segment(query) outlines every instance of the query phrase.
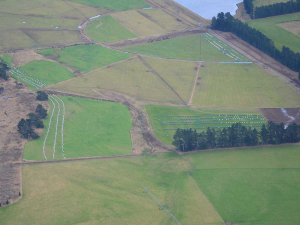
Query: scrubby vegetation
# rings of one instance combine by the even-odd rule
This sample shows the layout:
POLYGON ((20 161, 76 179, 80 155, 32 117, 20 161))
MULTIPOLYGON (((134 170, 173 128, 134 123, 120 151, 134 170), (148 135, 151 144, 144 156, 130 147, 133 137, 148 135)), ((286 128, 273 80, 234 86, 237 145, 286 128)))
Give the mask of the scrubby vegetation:
POLYGON ((48 101, 48 94, 43 91, 37 91, 37 95, 36 100, 41 101, 48 101))
POLYGON ((285 127, 284 123, 276 124, 271 121, 266 125, 262 125, 260 133, 257 129, 249 127, 248 129, 240 123, 234 123, 231 127, 222 129, 207 128, 206 132, 197 133, 197 131, 192 129, 187 130, 185 129, 178 129, 175 134, 174 137, 173 145, 175 145, 179 151, 183 151, 184 152, 199 149, 199 150, 217 148, 235 147, 250 146, 255 146, 263 144, 274 144, 291 143, 295 143, 300 141, 300 125, 294 124, 285 127))
POLYGON ((5 79, 3 80, 8 80, 8 77, 7 72, 9 69, 9 68, 6 63, 2 60, 0 62, 0 78, 5 79))
POLYGON ((27 139, 31 138, 34 139, 38 139, 39 137, 39 135, 38 134, 34 132, 34 128, 44 128, 44 125, 42 120, 40 119, 45 119, 47 116, 47 112, 43 107, 42 105, 38 105, 36 109, 36 114, 34 113, 29 113, 28 116, 30 118, 25 120, 23 117, 18 124, 18 131, 21 135, 23 138, 27 139))

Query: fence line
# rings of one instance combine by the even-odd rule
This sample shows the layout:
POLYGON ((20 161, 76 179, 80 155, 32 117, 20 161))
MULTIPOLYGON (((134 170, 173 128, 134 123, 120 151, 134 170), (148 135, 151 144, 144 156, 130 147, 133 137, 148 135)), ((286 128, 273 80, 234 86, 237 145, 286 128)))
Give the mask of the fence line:
POLYGON ((142 185, 146 192, 157 202, 161 209, 163 209, 175 220, 178 224, 182 225, 176 218, 173 214, 166 209, 166 207, 162 206, 155 196, 152 194, 151 193, 147 188, 142 185))

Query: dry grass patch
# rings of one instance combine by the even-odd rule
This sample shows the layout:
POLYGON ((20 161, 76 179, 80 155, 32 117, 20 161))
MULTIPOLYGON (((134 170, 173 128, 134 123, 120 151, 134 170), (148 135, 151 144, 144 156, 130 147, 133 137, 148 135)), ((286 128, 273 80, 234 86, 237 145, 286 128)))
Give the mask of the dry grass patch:
POLYGON ((283 23, 276 24, 279 26, 284 29, 297 35, 300 36, 300 21, 295 21, 291 22, 283 23))
POLYGON ((113 17, 127 28, 138 36, 142 37, 143 36, 147 36, 166 33, 166 30, 165 30, 160 26, 154 22, 148 19, 138 12, 136 11, 126 11, 118 13, 112 14, 113 17))
POLYGON ((139 58, 134 58, 123 62, 114 64, 105 68, 93 71, 84 76, 52 86, 51 89, 83 94, 92 96, 97 95, 92 89, 104 89, 114 91, 128 95, 138 100, 146 101, 167 102, 167 103, 182 104, 181 100, 174 93, 167 85, 163 83, 161 79, 143 64, 139 58))

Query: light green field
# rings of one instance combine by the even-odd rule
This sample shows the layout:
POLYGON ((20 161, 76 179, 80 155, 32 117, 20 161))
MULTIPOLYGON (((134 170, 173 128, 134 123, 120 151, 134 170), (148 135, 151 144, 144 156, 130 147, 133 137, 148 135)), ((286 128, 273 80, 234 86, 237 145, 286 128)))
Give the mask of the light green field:
POLYGON ((300 20, 300 13, 295 13, 297 14, 291 14, 279 16, 269 18, 259 19, 246 22, 252 27, 258 30, 264 34, 273 41, 275 45, 280 51, 284 45, 285 46, 289 48, 293 51, 297 53, 300 53, 300 37, 284 29, 277 25, 279 23, 286 22, 290 22, 296 20, 300 20))
POLYGON ((284 3, 289 1, 291 0, 254 0, 253 3, 255 7, 266 6, 266 5, 270 5, 278 3, 284 3))
POLYGON ((111 10, 120 11, 125 10, 142 8, 146 7, 150 7, 150 5, 146 3, 142 0, 113 0, 115 1, 107 0, 69 0, 71 1, 92 6, 106 8, 111 10))
POLYGON ((231 126, 231 124, 238 122, 242 122, 251 121, 251 123, 247 123, 242 125, 262 125, 261 121, 262 122, 266 121, 258 119, 248 120, 235 118, 234 120, 220 121, 212 123, 213 119, 208 118, 212 116, 227 115, 237 115, 246 114, 257 115, 261 116, 258 110, 250 109, 241 110, 241 109, 192 109, 185 107, 176 107, 156 105, 147 105, 146 110, 149 116, 150 121, 152 129, 157 138, 162 142, 167 145, 171 145, 173 140, 173 136, 178 128, 183 129, 190 128, 197 129, 198 133, 200 131, 206 131, 207 127, 224 126, 231 126), (211 123, 203 124, 190 124, 186 125, 180 124, 181 125, 166 124, 174 121, 183 123, 181 121, 195 122, 195 119, 189 117, 198 115, 197 116, 201 115, 201 119, 197 120, 202 122, 207 121, 211 123), (204 129, 198 129, 200 127, 198 126, 205 127, 204 129), (207 114, 207 118, 202 117, 207 114), (164 125, 160 124, 164 122, 166 123, 164 125), (179 118, 175 117, 177 116, 182 116, 179 118))
POLYGON ((87 35, 92 39, 98 42, 111 42, 138 37, 111 16, 107 14, 107 16, 100 17, 99 19, 93 21, 87 25, 86 30, 87 35))
MULTIPOLYGON (((165 30, 160 26, 156 23, 144 16, 147 14, 142 15, 139 11, 134 11, 130 10, 132 11, 125 11, 113 14, 112 15, 115 19, 126 27, 135 34, 140 37, 153 35, 166 33, 167 31, 165 30)), ((145 12, 147 11, 146 9, 145 12)))
MULTIPOLYGON (((115 103, 65 96, 59 97, 64 101, 66 110, 65 115, 64 132, 64 150, 66 158, 71 158, 114 155, 122 155, 131 153, 131 139, 130 135, 131 123, 131 116, 129 110, 123 105, 115 103)), ((44 160, 43 151, 43 145, 48 128, 49 121, 53 107, 51 102, 51 110, 46 120, 44 121, 45 129, 43 134, 39 140, 28 142, 25 147, 23 158, 30 160, 44 160)), ((51 123, 49 134, 46 143, 45 152, 47 159, 53 159, 53 149, 55 137, 56 124, 58 109, 57 102, 56 107, 51 123)), ((62 149, 61 125, 63 117, 62 109, 63 109, 62 103, 60 103, 60 107, 59 124, 58 128, 56 149, 54 157, 55 159, 59 159, 63 158, 62 149)))
POLYGON ((147 225, 159 224, 164 225, 174 225, 179 224, 167 214, 164 210, 160 210, 155 200, 143 189, 142 184, 183 224, 198 225, 224 225, 214 208, 186 173, 190 168, 187 162, 175 153, 170 153, 151 156, 119 159, 83 161, 51 164, 28 165, 22 166, 23 178, 23 198, 18 202, 8 207, 0 208, 0 219, 2 225, 14 224, 31 225, 49 224, 53 225, 70 224, 99 224, 114 225, 118 224, 147 225))
POLYGON ((61 49, 48 49, 36 51, 39 53, 51 58, 56 57, 60 57, 55 60, 66 65, 76 70, 80 70, 81 72, 85 73, 90 71, 107 65, 112 63, 126 59, 132 57, 132 55, 112 50, 106 48, 99 45, 78 45, 80 46, 68 47, 61 49))
POLYGON ((200 49, 200 35, 193 35, 191 36, 183 37, 152 43, 126 48, 123 50, 130 52, 134 52, 145 55, 149 55, 159 57, 179 59, 193 60, 198 61, 220 61, 225 62, 230 61, 234 61, 233 59, 222 53, 219 50, 202 38, 201 39, 201 52, 200 49))
POLYGON ((19 30, 16 30, 14 31, 0 32, 0 49, 3 50, 12 50, 20 49, 31 48, 35 46, 34 42, 35 41, 30 38, 23 32, 19 30))
POLYGON ((297 224, 300 220, 300 215, 299 211, 294 209, 299 208, 300 196, 299 190, 300 186, 300 169, 299 165, 300 155, 300 146, 276 146, 278 147, 250 148, 244 149, 211 151, 194 154, 188 154, 184 156, 196 170, 190 173, 192 177, 218 212, 225 222, 230 221, 238 225, 284 225, 297 224))
POLYGON ((11 65, 11 55, 9 54, 3 54, 1 57, 1 58, 6 64, 11 65))
POLYGON ((85 5, 74 2, 67 2, 59 0, 21 0, 23 1, 15 0, 2 0, 0 3, 1 12, 12 13, 16 14, 16 13, 30 16, 34 15, 38 15, 57 18, 62 17, 74 18, 79 19, 85 19, 96 15, 101 14, 108 12, 108 10, 101 8, 97 8, 90 6, 85 5))
MULTIPOLYGON (((28 74, 32 77, 37 79, 42 82, 46 83, 47 85, 51 85, 66 80, 70 79, 74 77, 72 73, 67 69, 56 63, 55 63, 48 61, 33 61, 21 67, 18 68, 20 69, 28 74)), ((29 88, 34 89, 33 87, 29 86, 29 88)))
POLYGON ((296 91, 286 84, 266 71, 257 64, 211 64, 207 63, 205 66, 200 68, 199 77, 201 78, 196 86, 192 104, 196 106, 227 107, 241 107, 245 108, 254 107, 299 107, 300 96, 296 91))
POLYGON ((178 104, 184 104, 180 98, 174 92, 181 94, 181 98, 187 99, 191 91, 191 84, 196 75, 195 67, 196 63, 181 62, 170 60, 151 59, 147 58, 143 59, 155 70, 172 86, 173 90, 165 83, 150 69, 146 67, 140 59, 137 57, 123 62, 117 63, 105 68, 94 71, 84 76, 49 87, 54 90, 61 90, 73 93, 78 93, 90 96, 99 96, 94 90, 103 89, 114 91, 131 96, 135 99, 145 101, 150 101, 171 103, 178 104))

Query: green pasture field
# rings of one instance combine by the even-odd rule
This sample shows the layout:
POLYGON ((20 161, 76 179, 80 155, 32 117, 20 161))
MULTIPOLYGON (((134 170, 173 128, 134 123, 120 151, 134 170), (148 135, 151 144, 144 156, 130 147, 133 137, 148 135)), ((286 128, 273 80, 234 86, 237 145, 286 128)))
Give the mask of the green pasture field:
POLYGON ((15 0, 2 0, 0 3, 1 12, 11 13, 16 14, 33 16, 34 15, 51 17, 52 18, 63 18, 61 17, 67 18, 84 19, 89 18, 96 15, 101 14, 108 12, 108 10, 101 8, 97 8, 90 6, 81 4, 74 2, 67 2, 59 0, 21 0, 23 1, 15 0))
POLYGON ((110 15, 107 15, 93 21, 87 25, 86 30, 87 35, 92 39, 98 42, 111 42, 123 40, 137 37, 137 35, 133 33, 125 27, 110 15))
POLYGON ((92 6, 97 7, 105 8, 111 10, 120 11, 132 9, 135 9, 149 7, 151 6, 142 0, 113 0, 115 1, 107 0, 71 0, 69 1, 77 2, 83 4, 92 6))
MULTIPOLYGON (((72 73, 67 69, 56 63, 55 63, 48 61, 33 61, 23 66, 19 67, 17 67, 32 77, 37 79, 42 82, 46 83, 47 85, 51 85, 66 80, 70 79, 74 77, 72 73)), ((29 85, 28 87, 31 89, 35 89, 35 88, 29 85)))
POLYGON ((187 154, 183 157, 188 160, 195 169, 191 174, 191 176, 218 212, 225 222, 231 222, 238 225, 284 225, 297 224, 300 220, 300 213, 296 209, 300 207, 300 169, 299 165, 300 155, 300 145, 292 146, 288 146, 264 147, 200 152, 193 154, 187 154))
POLYGON ((255 0, 253 1, 254 7, 258 7, 263 6, 270 5, 278 3, 284 3, 289 1, 291 0, 255 0))
POLYGON ((160 26, 156 23, 146 17, 140 13, 140 12, 144 10, 138 11, 134 11, 130 10, 132 11, 125 11, 113 14, 112 15, 115 19, 126 27, 132 32, 136 34, 136 35, 140 37, 153 35, 166 33, 167 31, 165 30, 160 26))
POLYGON ((152 43, 145 44, 127 48, 123 49, 125 51, 138 53, 140 54, 153 56, 166 58, 181 59, 200 61, 216 61, 229 62, 234 60, 221 52, 216 48, 198 35, 189 36, 183 37, 152 43), (201 43, 201 48, 199 47, 201 43))
POLYGON ((297 53, 300 53, 300 37, 284 29, 277 25, 277 24, 285 22, 299 21, 300 19, 300 13, 296 13, 294 14, 290 14, 279 16, 268 18, 260 19, 249 21, 246 23, 250 26, 258 30, 264 34, 273 41, 277 49, 281 51, 283 46, 285 46, 289 48, 293 51, 297 53))
POLYGON ((263 118, 246 120, 248 119, 235 117, 231 120, 222 120, 222 118, 227 118, 218 115, 258 115, 258 117, 262 117, 258 110, 244 109, 246 110, 236 109, 192 109, 185 107, 178 107, 155 105, 147 105, 146 110, 149 116, 151 126, 157 138, 162 142, 167 145, 171 145, 173 140, 173 136, 178 128, 183 129, 187 129, 191 128, 197 130, 197 132, 206 131, 207 127, 213 127, 230 126, 234 123, 239 122, 246 122, 242 125, 257 125, 261 126, 265 121, 263 118), (195 121, 198 122, 205 122, 205 124, 190 124, 195 121), (183 124, 182 125, 183 121, 191 123, 189 124, 183 124), (176 121, 181 124, 171 124, 176 121), (211 115, 216 118, 213 119, 211 115), (196 116, 202 116, 200 117, 194 117, 196 116), (199 118, 196 121, 195 118, 199 118), (216 119, 219 122, 215 122, 216 119), (199 128, 201 125, 201 129, 199 128))
POLYGON ((198 84, 196 86, 192 104, 195 106, 222 107, 237 107, 241 108, 258 107, 299 107, 300 96, 296 91, 273 75, 269 72, 264 70, 261 66, 255 63, 251 64, 225 64, 207 63, 202 67, 200 68, 198 84))
POLYGON ((1 57, 1 58, 7 65, 11 65, 11 55, 9 54, 3 54, 1 57))
POLYGON ((84 76, 49 87, 53 90, 61 90, 72 93, 78 93, 90 96, 99 96, 94 90, 103 89, 114 91, 128 95, 138 100, 150 102, 160 102, 178 104, 184 104, 180 98, 174 92, 184 95, 181 97, 187 99, 186 96, 189 96, 191 91, 191 81, 196 78, 195 63, 181 62, 170 60, 153 59, 145 58, 144 59, 166 81, 170 82, 169 85, 173 86, 174 91, 155 74, 151 69, 147 68, 139 58, 135 57, 126 61, 114 64, 108 67, 91 72, 84 76))
POLYGON ((51 58, 57 58, 56 60, 61 63, 66 65, 76 70, 80 70, 81 72, 85 73, 90 71, 107 65, 112 63, 126 59, 132 57, 132 55, 108 49, 99 45, 80 45, 78 46, 68 47, 61 49, 50 49, 40 50, 36 52, 51 58))
MULTIPOLYGON (((121 155, 132 153, 130 132, 131 126, 131 116, 129 110, 122 104, 65 96, 59 96, 64 101, 65 107, 64 140, 64 150, 66 158, 71 158, 114 155, 121 155)), ((43 144, 48 128, 49 120, 52 112, 53 106, 50 102, 51 109, 47 118, 44 122, 45 128, 43 134, 39 140, 28 142, 25 147, 24 152, 24 158, 30 160, 45 160, 43 153, 43 144)), ((58 111, 58 107, 56 103, 56 108, 51 123, 49 134, 46 143, 45 153, 48 160, 53 158, 53 148, 55 137, 55 130, 58 111)), ((63 106, 60 102, 60 109, 59 122, 55 155, 55 159, 63 159, 62 148, 61 126, 63 118, 63 106)))
POLYGON ((143 185, 157 198, 159 202, 167 208, 182 224, 199 225, 225 225, 217 213, 198 187, 186 173, 191 169, 188 163, 180 156, 175 153, 166 153, 151 156, 103 160, 95 160, 48 164, 26 165, 22 167, 23 188, 22 199, 18 202, 7 207, 0 208, 0 220, 2 225, 14 224, 31 225, 85 224, 100 224, 113 225, 117 224, 148 225, 158 224, 169 225, 179 224, 161 209, 153 198, 144 190, 143 185))

